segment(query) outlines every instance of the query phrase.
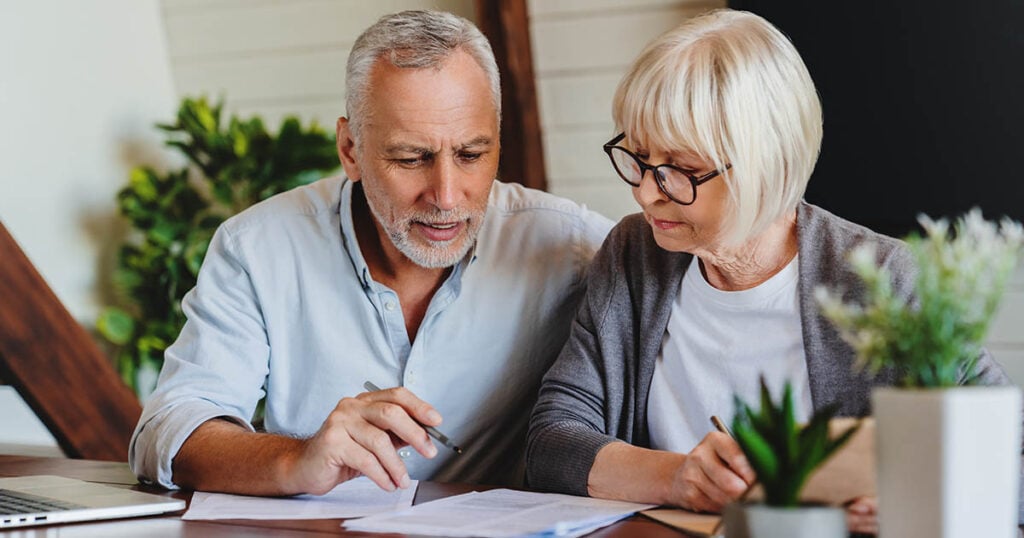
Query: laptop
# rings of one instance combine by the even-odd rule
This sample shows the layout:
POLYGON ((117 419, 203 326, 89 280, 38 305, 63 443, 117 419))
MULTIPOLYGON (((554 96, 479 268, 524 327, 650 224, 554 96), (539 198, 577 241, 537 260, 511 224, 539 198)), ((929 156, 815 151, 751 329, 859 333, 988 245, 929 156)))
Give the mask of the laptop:
POLYGON ((185 501, 163 496, 149 494, 62 477, 41 475, 9 478, 0 478, 0 529, 15 527, 152 515, 183 510, 186 506, 185 501))

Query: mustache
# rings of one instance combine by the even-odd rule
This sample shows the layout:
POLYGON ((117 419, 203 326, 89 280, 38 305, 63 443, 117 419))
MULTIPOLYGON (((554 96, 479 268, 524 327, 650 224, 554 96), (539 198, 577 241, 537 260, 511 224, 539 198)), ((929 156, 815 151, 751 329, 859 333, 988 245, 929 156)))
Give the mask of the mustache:
POLYGON ((427 224, 441 224, 472 220, 477 219, 483 215, 483 211, 463 208, 454 208, 449 210, 427 210, 413 211, 403 217, 406 222, 419 222, 427 224))

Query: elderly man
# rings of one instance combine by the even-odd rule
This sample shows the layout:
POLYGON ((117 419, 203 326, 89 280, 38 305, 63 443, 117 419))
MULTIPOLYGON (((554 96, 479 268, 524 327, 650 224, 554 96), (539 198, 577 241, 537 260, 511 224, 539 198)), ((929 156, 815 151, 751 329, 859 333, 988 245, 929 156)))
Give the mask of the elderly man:
POLYGON ((521 480, 526 425, 541 377, 565 342, 588 263, 612 223, 572 202, 494 180, 499 156, 500 88, 496 64, 486 38, 467 20, 445 13, 412 11, 384 17, 357 39, 347 65, 347 117, 337 120, 337 149, 347 178, 326 179, 272 198, 227 221, 214 236, 196 286, 182 302, 189 321, 168 351, 157 389, 148 402, 130 445, 130 462, 136 475, 164 486, 263 495, 322 493, 355 476, 365 475, 387 490, 409 486, 410 478, 515 484, 521 480), (424 426, 436 426, 464 448, 462 455, 431 441, 424 426), (266 433, 255 433, 248 422, 264 394, 266 433), (367 381, 385 390, 363 392, 367 381))

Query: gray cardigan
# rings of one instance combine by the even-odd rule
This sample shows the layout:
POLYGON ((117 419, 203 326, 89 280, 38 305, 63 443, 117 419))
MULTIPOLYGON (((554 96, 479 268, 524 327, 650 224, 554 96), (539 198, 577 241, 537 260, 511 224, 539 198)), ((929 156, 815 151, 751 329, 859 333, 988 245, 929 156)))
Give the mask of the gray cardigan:
MULTIPOLYGON (((647 414, 648 391, 673 302, 692 258, 690 254, 666 251, 656 244, 649 226, 639 214, 625 217, 612 231, 590 266, 586 293, 562 353, 545 376, 529 428, 527 452, 527 481, 531 487, 586 496, 588 476, 598 450, 617 439, 642 447, 650 447, 647 414)), ((870 415, 869 400, 871 386, 894 384, 895 374, 885 371, 871 378, 854 372, 854 353, 822 315, 813 296, 818 285, 844 289, 847 300, 860 298, 865 291, 847 264, 846 254, 861 241, 876 241, 878 261, 892 272, 896 292, 906 297, 912 293, 915 271, 911 256, 901 241, 876 233, 804 202, 798 208, 799 279, 798 288, 803 339, 814 410, 837 401, 841 417, 870 415)), ((982 384, 1009 384, 1007 376, 987 352, 978 360, 982 384)))

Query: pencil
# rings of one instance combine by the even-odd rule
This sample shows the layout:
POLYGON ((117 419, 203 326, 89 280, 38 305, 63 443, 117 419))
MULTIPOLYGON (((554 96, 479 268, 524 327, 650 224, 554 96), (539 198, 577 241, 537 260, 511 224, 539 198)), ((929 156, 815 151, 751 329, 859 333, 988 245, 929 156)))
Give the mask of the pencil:
MULTIPOLYGON (((735 440, 735 437, 731 431, 717 415, 713 415, 709 418, 711 422, 717 430, 728 435, 735 440)), ((744 502, 757 484, 757 480, 755 480, 749 484, 747 488, 737 500, 736 502, 740 503, 744 502)), ((718 536, 724 522, 724 516, 717 522, 710 535, 713 536, 718 536)))
MULTIPOLYGON (((457 454, 462 454, 463 450, 452 442, 452 440, 435 428, 424 424, 412 417, 410 417, 432 437, 445 446, 451 449, 457 454)), ((364 388, 369 391, 374 392, 382 390, 371 382, 367 380, 364 384, 364 388)))

